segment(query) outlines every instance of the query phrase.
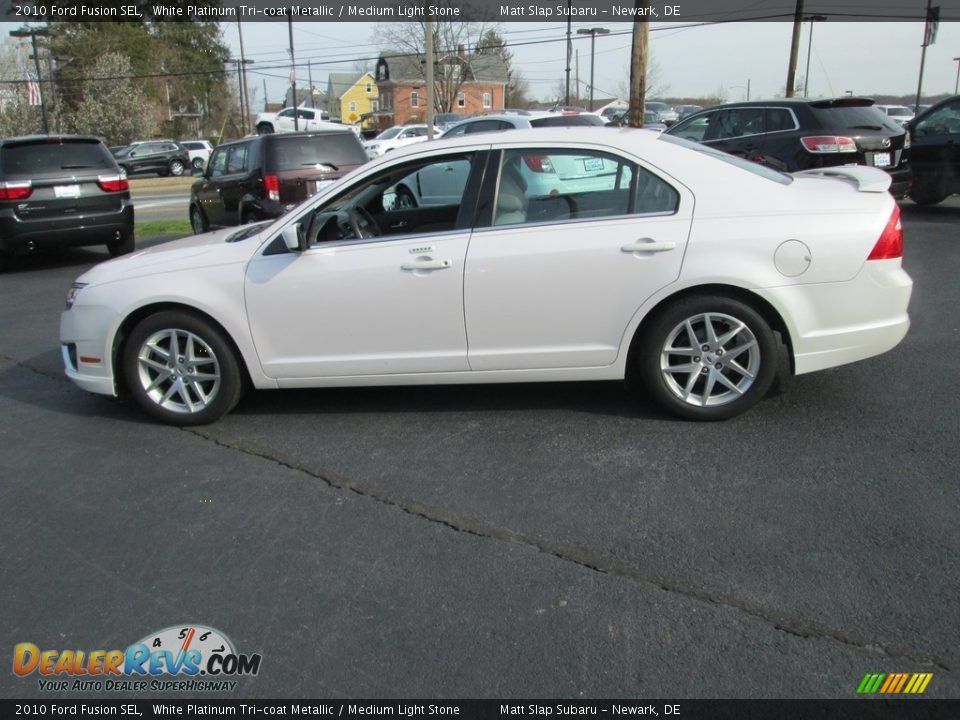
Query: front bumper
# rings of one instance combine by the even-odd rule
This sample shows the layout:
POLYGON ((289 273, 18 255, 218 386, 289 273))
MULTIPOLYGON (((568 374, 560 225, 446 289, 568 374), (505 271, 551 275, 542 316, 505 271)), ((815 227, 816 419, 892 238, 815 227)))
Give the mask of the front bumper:
POLYGON ((66 310, 61 314, 60 331, 61 352, 67 377, 81 388, 94 393, 117 396, 117 391, 113 369, 113 355, 112 340, 115 330, 112 325, 116 315, 110 307, 75 305, 72 309, 66 310))

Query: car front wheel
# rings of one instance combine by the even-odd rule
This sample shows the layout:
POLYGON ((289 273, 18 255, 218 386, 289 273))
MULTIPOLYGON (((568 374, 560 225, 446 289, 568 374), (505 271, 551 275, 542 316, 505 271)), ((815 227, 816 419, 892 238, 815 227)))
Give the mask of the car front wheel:
POLYGON ((720 420, 730 418, 747 410, 767 393, 777 373, 777 341, 771 328, 761 315, 744 302, 720 296, 702 296, 683 299, 669 306, 655 318, 638 339, 639 346, 633 356, 634 371, 656 401, 672 413, 693 420, 720 420))
POLYGON ((179 160, 174 160, 169 163, 168 169, 170 174, 174 176, 182 176, 184 172, 186 167, 185 163, 179 160))
POLYGON ((201 234, 207 232, 209 229, 209 225, 202 211, 198 206, 192 206, 190 210, 190 221, 192 230, 194 234, 201 234))
POLYGON ((273 134, 274 130, 273 126, 269 123, 264 122, 257 125, 256 129, 258 134, 262 135, 269 134, 273 134))
POLYGON ((122 362, 126 384, 136 402, 149 414, 166 423, 182 426, 200 425, 215 421, 231 410, 240 399, 243 387, 238 361, 233 348, 221 332, 204 319, 178 311, 163 311, 147 317, 136 326, 124 346, 122 362))

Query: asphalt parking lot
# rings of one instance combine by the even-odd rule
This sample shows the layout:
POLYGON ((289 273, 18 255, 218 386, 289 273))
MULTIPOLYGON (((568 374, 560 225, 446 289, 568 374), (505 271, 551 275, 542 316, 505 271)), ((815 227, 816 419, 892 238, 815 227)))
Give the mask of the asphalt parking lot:
MULTIPOLYGON (((221 629, 241 651, 262 653, 260 675, 243 679, 232 697, 545 697, 576 698, 851 697, 867 672, 932 672, 927 697, 960 697, 960 514, 957 383, 960 373, 960 198, 928 210, 904 203, 905 265, 915 280, 911 331, 898 349, 872 360, 798 378, 743 417, 717 424, 687 423, 626 399, 618 383, 253 392, 219 424, 187 431, 153 424, 130 404, 82 392, 62 376, 57 334, 63 299, 71 280, 107 254, 94 248, 27 260, 0 277, 0 580, 3 614, 0 649, 8 658, 17 642, 62 649, 121 648, 169 625, 197 623, 221 629)), ((36 679, 0 672, 0 696, 41 696, 36 679)))

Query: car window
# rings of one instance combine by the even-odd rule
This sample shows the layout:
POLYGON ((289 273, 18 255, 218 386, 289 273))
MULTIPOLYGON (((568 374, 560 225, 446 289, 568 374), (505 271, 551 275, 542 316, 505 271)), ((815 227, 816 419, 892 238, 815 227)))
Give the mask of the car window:
POLYGON ((299 221, 311 247, 333 241, 357 239, 355 223, 360 223, 365 239, 405 235, 414 232, 419 235, 450 232, 459 226, 461 206, 468 178, 478 157, 474 152, 459 152, 391 166, 349 187, 334 198, 303 216, 299 221), (431 207, 430 213, 422 214, 421 207, 431 207))
POLYGON ((199 150, 204 148, 200 143, 196 142, 183 142, 182 144, 186 149, 191 150, 199 150))
POLYGON ((707 140, 717 140, 734 138, 757 133, 747 128, 750 123, 754 123, 755 128, 758 121, 762 124, 762 109, 754 108, 735 108, 718 111, 716 118, 711 124, 711 128, 707 135, 707 140))
POLYGON ((28 142, 5 144, 0 151, 0 166, 5 177, 28 177, 38 174, 69 174, 78 170, 116 170, 115 162, 105 147, 99 141, 67 140, 60 143, 48 142, 45 137, 41 142, 28 142))
POLYGON ((703 142, 710 127, 711 120, 716 116, 716 112, 709 112, 681 122, 674 126, 669 132, 671 135, 695 142, 703 142))
POLYGON ((915 133, 918 137, 923 136, 929 136, 960 135, 960 99, 938 108, 917 123, 915 133))
POLYGON ((322 165, 338 167, 349 165, 359 165, 365 163, 368 159, 361 144, 352 131, 346 130, 306 136, 289 136, 284 134, 272 135, 265 144, 265 166, 271 172, 295 170, 322 165))
POLYGON ((504 130, 513 128, 514 127, 511 123, 504 121, 492 119, 488 119, 470 123, 465 129, 467 134, 471 134, 504 130))
POLYGON ((503 153, 493 215, 493 225, 533 224, 621 216, 635 212, 648 213, 675 212, 679 201, 679 194, 668 183, 632 162, 609 153, 591 150, 581 151, 553 148, 534 149, 525 148, 508 150, 503 153))
POLYGON ((249 148, 249 144, 241 144, 230 147, 227 162, 226 172, 229 174, 242 172, 247 169, 247 161, 249 148))
POLYGON ((740 168, 754 174, 784 185, 789 185, 794 180, 791 176, 760 164, 716 149, 682 137, 677 137, 667 134, 661 134, 658 139, 673 144, 681 146, 740 168))
POLYGON ((787 131, 797 129, 798 126, 792 113, 787 108, 767 108, 765 111, 764 121, 766 126, 766 132, 774 132, 787 131))
POLYGON ((562 114, 558 115, 547 116, 531 119, 529 124, 533 127, 558 127, 581 126, 601 126, 605 125, 605 121, 599 116, 590 114, 562 114))
POLYGON ((315 119, 315 113, 313 110, 299 109, 297 113, 298 118, 309 120, 315 119))
POLYGON ((292 118, 294 113, 294 109, 284 109, 277 114, 277 117, 292 118))
POLYGON ((214 151, 210 163, 210 177, 217 177, 226 174, 227 162, 227 157, 229 148, 221 148, 214 151))
POLYGON ((459 125, 446 131, 444 134, 444 138, 456 137, 464 135, 469 125, 468 123, 463 125, 459 125))

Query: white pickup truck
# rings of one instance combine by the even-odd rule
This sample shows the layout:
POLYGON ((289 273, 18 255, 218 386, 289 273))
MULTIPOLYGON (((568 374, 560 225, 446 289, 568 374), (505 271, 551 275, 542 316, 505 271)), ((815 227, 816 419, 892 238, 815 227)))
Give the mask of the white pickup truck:
POLYGON ((329 122, 329 113, 318 109, 301 107, 297 108, 288 107, 276 113, 266 112, 256 115, 254 126, 258 134, 264 134, 303 131, 341 129, 345 128, 342 124, 329 122), (297 128, 294 127, 294 113, 296 113, 297 128))

